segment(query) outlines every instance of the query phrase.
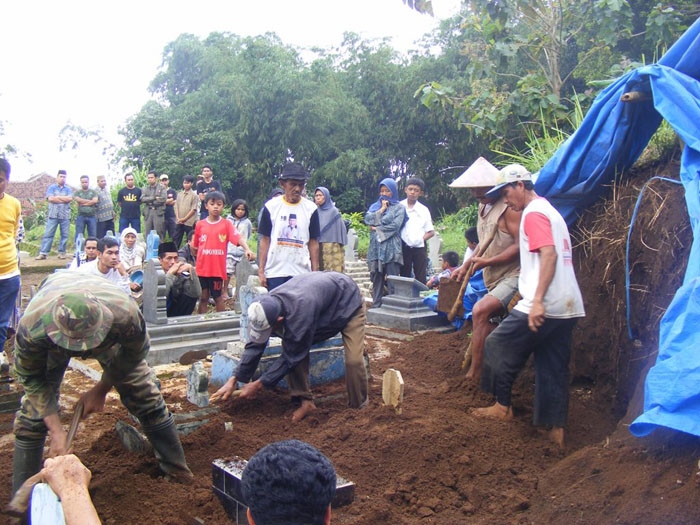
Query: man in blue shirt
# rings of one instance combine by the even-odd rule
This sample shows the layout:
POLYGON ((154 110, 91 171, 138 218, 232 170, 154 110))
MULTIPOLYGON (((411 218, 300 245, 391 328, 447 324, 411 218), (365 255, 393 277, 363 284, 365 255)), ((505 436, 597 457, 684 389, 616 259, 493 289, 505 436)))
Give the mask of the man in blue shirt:
POLYGON ((72 191, 66 184, 66 170, 59 170, 57 176, 56 184, 52 184, 47 190, 46 197, 48 204, 45 232, 41 242, 40 251, 36 259, 39 260, 45 259, 50 252, 57 227, 60 226, 60 239, 58 251, 58 259, 66 259, 66 246, 68 238, 70 222, 70 204, 73 200, 72 191))

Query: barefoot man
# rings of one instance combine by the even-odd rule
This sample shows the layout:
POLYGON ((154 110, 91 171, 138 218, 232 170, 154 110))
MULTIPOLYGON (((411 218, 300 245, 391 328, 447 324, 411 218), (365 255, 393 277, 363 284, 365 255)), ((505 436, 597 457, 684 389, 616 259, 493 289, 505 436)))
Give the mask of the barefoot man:
POLYGON ((519 240, 520 252, 520 265, 519 288, 522 298, 508 317, 487 338, 485 343, 482 389, 491 393, 497 398, 495 404, 489 407, 473 410, 475 415, 503 419, 512 419, 511 394, 512 384, 533 351, 536 376, 534 408, 534 424, 547 427, 552 440, 563 449, 564 443, 564 430, 568 413, 568 385, 570 353, 572 332, 577 318, 585 316, 582 298, 573 269, 570 237, 566 223, 557 210, 546 199, 536 195, 530 173, 522 166, 515 164, 503 168, 499 175, 500 183, 487 193, 487 197, 501 196, 510 208, 522 212, 519 240))
POLYGON ((472 310, 471 365, 466 377, 479 385, 482 369, 484 340, 497 326, 489 322, 492 317, 506 314, 508 306, 517 292, 519 267, 518 254, 518 234, 521 216, 521 212, 509 208, 498 196, 486 197, 486 192, 496 184, 499 172, 497 168, 484 159, 480 158, 458 179, 459 183, 452 186, 469 188, 473 196, 479 201, 477 227, 479 242, 484 242, 495 231, 495 236, 483 254, 465 260, 462 266, 453 272, 451 278, 461 280, 465 277, 471 263, 474 262, 475 271, 483 268, 484 283, 488 291, 486 295, 477 301, 472 310))
POLYGON ((294 412, 292 421, 299 421, 315 409, 309 383, 309 354, 311 346, 341 333, 345 349, 346 382, 349 408, 361 408, 367 401, 368 384, 363 355, 365 320, 365 313, 360 291, 352 279, 343 274, 335 272, 313 272, 296 276, 250 305, 248 310, 250 342, 246 344, 243 356, 233 376, 211 397, 211 401, 227 401, 236 388, 237 382, 246 383, 239 397, 251 400, 263 388, 273 388, 286 374, 292 398, 301 400, 301 406, 294 412), (255 372, 268 340, 273 333, 282 338, 282 353, 258 380, 249 383, 255 372))

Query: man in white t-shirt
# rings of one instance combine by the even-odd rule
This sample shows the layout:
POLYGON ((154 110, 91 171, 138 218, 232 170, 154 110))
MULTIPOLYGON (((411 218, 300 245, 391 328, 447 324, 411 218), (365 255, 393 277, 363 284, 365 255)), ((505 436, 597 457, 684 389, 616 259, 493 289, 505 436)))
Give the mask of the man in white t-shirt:
POLYGON ((267 201, 264 206, 260 215, 258 230, 259 240, 259 275, 262 285, 271 290, 298 275, 319 269, 319 244, 320 226, 317 206, 302 196, 308 175, 302 166, 297 163, 288 163, 283 168, 279 180, 284 193, 267 201))
POLYGON ((120 264, 119 255, 119 245, 116 239, 112 237, 105 237, 97 242, 97 258, 78 267, 75 271, 82 273, 98 275, 117 285, 128 294, 132 289, 139 288, 136 284, 131 282, 126 272, 120 264))
POLYGON ((530 173, 522 166, 515 164, 505 167, 499 174, 499 184, 487 193, 487 197, 501 196, 512 210, 523 210, 519 236, 520 261, 519 290, 522 297, 511 313, 486 340, 484 351, 484 363, 481 387, 496 397, 494 406, 474 410, 474 415, 504 419, 512 419, 511 386, 533 351, 536 379, 534 410, 534 424, 550 428, 550 438, 563 449, 564 443, 564 429, 567 420, 569 364, 572 334, 577 318, 585 316, 583 302, 573 268, 570 236, 565 221, 556 209, 545 199, 536 195, 530 173))
MULTIPOLYGON (((435 235, 430 210, 417 200, 423 195, 425 185, 422 179, 414 177, 409 179, 405 190, 407 197, 399 203, 406 208, 408 218, 404 224, 401 232, 403 259, 400 275, 404 277, 411 277, 412 273, 415 279, 425 284, 427 263, 426 241, 435 235)), ((432 261, 433 266, 437 267, 437 261, 432 261)))

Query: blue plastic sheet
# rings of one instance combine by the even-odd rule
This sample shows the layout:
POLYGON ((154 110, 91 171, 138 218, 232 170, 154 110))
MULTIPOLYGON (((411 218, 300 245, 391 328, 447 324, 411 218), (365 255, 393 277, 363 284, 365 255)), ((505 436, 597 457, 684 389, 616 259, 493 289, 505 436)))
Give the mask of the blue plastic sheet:
POLYGON ((619 78, 597 97, 578 130, 561 146, 541 171, 535 186, 538 194, 545 196, 557 207, 569 224, 575 221, 578 211, 592 204, 616 175, 632 166, 663 119, 667 120, 685 144, 680 171, 694 238, 683 285, 677 292, 661 322, 658 359, 646 379, 644 412, 629 428, 637 436, 646 435, 659 425, 700 436, 700 20, 697 20, 657 64, 640 68, 619 78), (641 91, 653 95, 647 102, 621 103, 620 96, 629 91, 641 91))

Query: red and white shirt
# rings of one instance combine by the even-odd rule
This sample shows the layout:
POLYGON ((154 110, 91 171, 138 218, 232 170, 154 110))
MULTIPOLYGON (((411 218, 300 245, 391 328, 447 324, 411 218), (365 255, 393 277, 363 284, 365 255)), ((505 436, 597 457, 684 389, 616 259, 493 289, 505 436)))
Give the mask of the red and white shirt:
POLYGON ((575 276, 572 259, 571 242, 567 226, 559 212, 544 198, 536 198, 524 208, 520 226, 520 262, 519 291, 522 297, 514 309, 529 314, 538 284, 540 271, 540 249, 545 246, 554 246, 557 256, 554 276, 544 296, 545 317, 566 319, 585 316, 582 296, 575 276))
POLYGON ((201 220, 196 223, 194 235, 194 246, 197 251, 196 268, 197 275, 201 277, 217 277, 225 280, 227 275, 226 270, 226 264, 227 246, 229 242, 235 245, 239 244, 240 236, 231 222, 220 217, 217 222, 211 223, 208 218, 201 220))

